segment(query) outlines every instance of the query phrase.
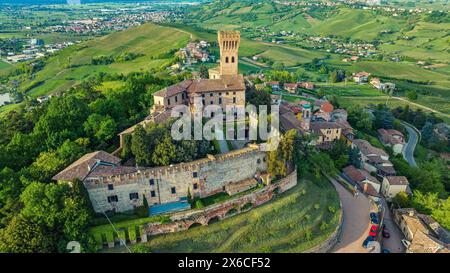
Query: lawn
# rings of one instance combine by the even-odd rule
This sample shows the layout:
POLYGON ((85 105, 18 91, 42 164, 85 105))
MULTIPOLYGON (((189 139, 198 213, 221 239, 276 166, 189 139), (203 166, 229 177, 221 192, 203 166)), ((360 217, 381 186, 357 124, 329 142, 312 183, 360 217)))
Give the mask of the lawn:
POLYGON ((299 184, 288 192, 281 194, 268 203, 250 211, 207 226, 196 227, 186 231, 150 237, 146 245, 150 247, 153 252, 250 252, 302 252, 318 244, 327 238, 335 230, 339 215, 339 198, 333 186, 323 178, 316 180, 311 174, 299 179, 299 184))

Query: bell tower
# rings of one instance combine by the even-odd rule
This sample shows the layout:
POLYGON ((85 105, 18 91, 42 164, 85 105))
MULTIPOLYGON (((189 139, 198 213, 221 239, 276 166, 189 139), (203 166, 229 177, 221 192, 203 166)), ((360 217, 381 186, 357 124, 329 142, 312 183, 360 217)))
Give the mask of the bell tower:
POLYGON ((219 71, 221 76, 226 75, 238 75, 238 51, 240 43, 240 31, 229 30, 231 31, 218 31, 218 39, 220 50, 220 66, 219 71))

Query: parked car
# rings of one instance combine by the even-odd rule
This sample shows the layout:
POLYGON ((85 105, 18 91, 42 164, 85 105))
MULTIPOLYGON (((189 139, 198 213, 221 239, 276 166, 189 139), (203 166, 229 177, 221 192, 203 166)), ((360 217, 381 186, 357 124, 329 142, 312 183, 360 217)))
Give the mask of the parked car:
POLYGON ((379 223, 378 218, 378 214, 374 212, 371 212, 369 216, 370 216, 370 220, 372 224, 377 224, 379 223))
POLYGON ((362 245, 364 248, 368 248, 367 247, 369 243, 370 242, 375 240, 375 237, 371 236, 368 236, 365 240, 362 245))
POLYGON ((369 232, 369 236, 371 236, 376 237, 378 229, 379 228, 375 225, 372 225, 369 232))

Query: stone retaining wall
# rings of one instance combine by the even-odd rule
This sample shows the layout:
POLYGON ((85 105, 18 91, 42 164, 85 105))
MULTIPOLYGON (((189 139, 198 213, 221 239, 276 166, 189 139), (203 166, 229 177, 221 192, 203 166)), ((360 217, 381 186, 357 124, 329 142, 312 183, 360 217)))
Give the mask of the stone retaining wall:
POLYGON ((167 224, 153 223, 145 225, 142 229, 142 241, 145 242, 148 236, 186 230, 192 226, 198 224, 203 225, 207 225, 213 220, 221 220, 241 213, 247 211, 252 208, 259 206, 271 200, 276 193, 282 193, 293 187, 297 184, 297 171, 295 170, 286 177, 276 182, 256 191, 246 195, 220 203, 212 205, 202 209, 191 210, 172 214, 170 218, 172 222, 167 224))
MULTIPOLYGON (((248 194, 203 208, 174 213, 170 215, 171 223, 149 223, 142 226, 137 240, 127 240, 130 244, 134 244, 138 242, 146 242, 150 236, 175 232, 186 230, 195 225, 207 225, 218 220, 222 220, 250 210, 255 207, 259 206, 271 200, 274 195, 285 192, 293 187, 297 184, 297 171, 295 170, 286 177, 269 185, 248 194)), ((111 248, 124 242, 118 240, 115 242, 108 242, 104 245, 111 248)))

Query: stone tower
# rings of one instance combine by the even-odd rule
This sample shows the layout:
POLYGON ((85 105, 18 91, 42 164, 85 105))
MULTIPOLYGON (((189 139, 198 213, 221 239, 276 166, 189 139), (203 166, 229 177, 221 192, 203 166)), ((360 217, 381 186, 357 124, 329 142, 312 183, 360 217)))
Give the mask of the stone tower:
POLYGON ((218 39, 220 50, 220 65, 219 72, 221 76, 228 75, 238 75, 238 51, 240 43, 240 32, 231 30, 229 31, 218 31, 218 39))

